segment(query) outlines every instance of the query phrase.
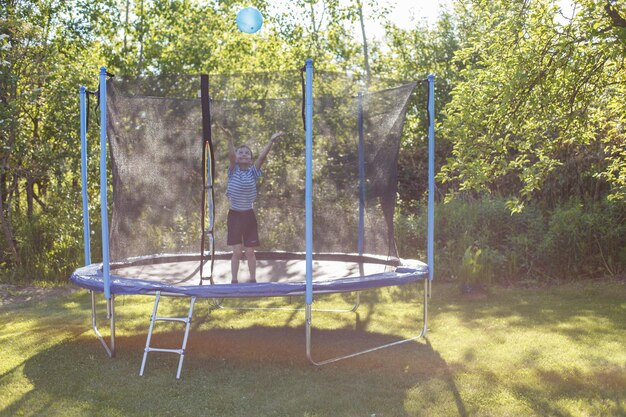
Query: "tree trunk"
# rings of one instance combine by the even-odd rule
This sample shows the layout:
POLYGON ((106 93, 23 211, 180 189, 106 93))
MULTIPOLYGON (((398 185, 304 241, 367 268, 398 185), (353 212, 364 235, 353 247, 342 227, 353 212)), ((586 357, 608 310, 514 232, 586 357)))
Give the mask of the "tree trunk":
POLYGON ((0 226, 2 230, 6 245, 9 249, 13 257, 17 267, 21 267, 22 263, 19 254, 13 232, 9 214, 10 212, 10 198, 6 198, 6 205, 5 202, 5 196, 2 191, 4 187, 0 187, 0 226))
POLYGON ((32 220, 33 213, 34 191, 34 182, 29 176, 26 181, 26 185, 27 207, 27 218, 30 220, 28 221, 32 220))
POLYGON ((2 172, 0 175, 0 198, 2 198, 1 204, 6 204, 7 194, 8 196, 7 185, 7 176, 5 171, 3 167, 0 167, 0 169, 2 172))
POLYGON ((363 41, 364 60, 364 64, 366 73, 366 79, 368 85, 371 78, 371 74, 369 62, 369 57, 367 41, 365 27, 361 2, 359 0, 358 5, 358 12, 360 20, 360 23, 363 41))
POLYGON ((614 27, 626 28, 626 18, 620 14, 618 9, 614 7, 611 3, 611 1, 607 0, 604 6, 605 11, 606 11, 610 18, 614 27))
POLYGON ((310 4, 310 13, 312 32, 313 40, 315 47, 319 49, 319 45, 318 30, 316 22, 315 17, 314 3, 312 1, 310 4))
POLYGON ((129 12, 130 0, 126 0, 125 17, 124 31, 123 46, 123 53, 127 53, 127 37, 129 18, 129 12))
POLYGON ((139 52, 138 69, 138 73, 140 76, 142 72, 143 60, 143 46, 144 24, 144 9, 143 11, 144 4, 143 0, 141 0, 140 7, 140 30, 139 45, 140 49, 139 52))

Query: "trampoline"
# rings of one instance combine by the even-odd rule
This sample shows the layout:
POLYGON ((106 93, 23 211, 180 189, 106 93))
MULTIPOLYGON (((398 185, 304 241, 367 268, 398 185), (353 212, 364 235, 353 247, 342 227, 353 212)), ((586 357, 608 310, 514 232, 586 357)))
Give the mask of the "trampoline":
MULTIPOLYGON (((231 270, 230 253, 214 254, 215 263, 213 275, 214 285, 199 285, 200 279, 199 257, 195 255, 162 255, 138 258, 121 263, 111 265, 110 289, 113 294, 127 295, 134 294, 154 294, 158 291, 167 294, 208 298, 279 297, 304 296, 306 292, 306 253, 291 253, 257 252, 257 282, 251 283, 244 280, 236 284, 230 284, 231 270)), ((382 258, 352 254, 315 254, 312 266, 312 294, 322 294, 357 291, 413 283, 428 276, 428 268, 424 263, 414 260, 402 260, 402 265, 382 258)), ((92 264, 75 271, 70 278, 72 282, 84 288, 99 292, 104 292, 104 280, 102 264, 92 264)))
POLYGON ((313 63, 309 59, 301 70, 287 73, 212 75, 192 76, 114 77, 102 67, 97 95, 100 109, 100 210, 102 249, 101 262, 92 263, 88 186, 89 149, 87 139, 89 90, 81 86, 81 145, 85 266, 74 271, 69 280, 92 293, 92 328, 110 357, 115 356, 115 295, 143 294, 156 296, 139 375, 143 374, 149 352, 168 352, 180 355, 176 378, 180 378, 196 298, 220 300, 229 298, 298 297, 304 298, 306 354, 311 364, 322 365, 424 337, 427 327, 427 307, 433 273, 434 191, 434 76, 413 83, 378 79, 365 81, 346 75, 320 72, 313 78, 313 63), (319 362, 312 357, 311 334, 314 296, 324 294, 357 292, 384 287, 424 284, 423 323, 417 336, 319 362), (224 190, 228 136, 251 141, 253 150, 276 130, 284 130, 290 141, 269 156, 256 205, 262 246, 256 252, 256 282, 247 282, 246 267, 240 269, 240 283, 231 283, 231 253, 225 245, 225 221, 228 205, 224 190), (397 189, 397 157, 407 108, 424 104, 428 145, 428 225, 425 262, 399 258, 395 244, 394 219, 397 189), (157 321, 178 321, 186 324, 181 348, 153 347, 151 340, 154 326, 157 321), (187 317, 161 317, 157 312, 160 298, 166 296, 187 297, 190 301, 187 317), (110 327, 110 343, 101 335, 96 322, 96 293, 104 293, 110 327), (425 93, 415 96, 416 87, 425 93))

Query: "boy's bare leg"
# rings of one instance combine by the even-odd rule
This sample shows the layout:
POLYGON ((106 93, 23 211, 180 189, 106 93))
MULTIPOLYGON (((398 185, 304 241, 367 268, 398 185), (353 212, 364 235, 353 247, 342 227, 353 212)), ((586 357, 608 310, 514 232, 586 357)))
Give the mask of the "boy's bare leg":
POLYGON ((242 245, 238 244, 233 246, 233 252, 231 260, 231 272, 232 276, 231 281, 233 283, 238 283, 238 274, 240 262, 242 255, 242 245))
POLYGON ((248 248, 246 247, 245 249, 248 265, 250 277, 250 281, 252 282, 256 282, 256 258, 255 253, 253 248, 248 248))

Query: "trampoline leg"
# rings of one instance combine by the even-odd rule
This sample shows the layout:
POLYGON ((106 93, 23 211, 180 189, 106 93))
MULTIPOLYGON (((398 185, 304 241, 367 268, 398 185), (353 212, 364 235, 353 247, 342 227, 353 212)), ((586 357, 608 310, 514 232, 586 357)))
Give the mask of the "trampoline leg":
POLYGON ((312 309, 310 304, 307 304, 305 309, 306 355, 308 359, 313 365, 320 366, 369 353, 386 348, 417 340, 425 336, 427 331, 428 295, 429 283, 427 278, 424 283, 423 316, 423 322, 421 331, 419 335, 405 339, 364 350, 349 354, 321 361, 315 361, 312 356, 312 309))
POLYGON ((357 292, 356 297, 355 303, 350 312, 356 312, 360 305, 360 292, 357 292))
POLYGON ((96 313, 96 307, 95 292, 90 290, 91 296, 91 302, 92 310, 91 308, 92 326, 94 332, 98 338, 110 358, 115 357, 115 325, 114 302, 114 296, 112 295, 110 299, 106 300, 107 306, 107 317, 110 321, 110 335, 111 339, 109 347, 100 332, 97 326, 96 313))
POLYGON ((150 320, 150 324, 139 375, 143 376, 147 359, 148 352, 162 352, 175 353, 179 355, 179 361, 177 370, 176 379, 179 379, 181 374, 185 351, 187 343, 196 297, 191 297, 190 306, 186 317, 166 317, 158 316, 157 313, 161 292, 157 292, 156 295, 152 314, 150 320), (151 347, 151 342, 155 321, 174 321, 186 323, 182 346, 180 349, 164 348, 151 347))

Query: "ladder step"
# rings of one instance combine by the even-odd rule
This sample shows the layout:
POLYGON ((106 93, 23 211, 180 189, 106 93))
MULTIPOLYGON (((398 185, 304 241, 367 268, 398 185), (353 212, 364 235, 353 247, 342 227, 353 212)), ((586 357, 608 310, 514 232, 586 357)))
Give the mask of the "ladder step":
POLYGON ((185 350, 181 349, 172 349, 162 348, 148 347, 144 349, 147 352, 163 352, 170 353, 183 354, 185 350))
POLYGON ((180 318, 174 317, 169 317, 157 316, 153 319, 156 321, 175 321, 180 322, 187 323, 188 319, 187 317, 180 318))

